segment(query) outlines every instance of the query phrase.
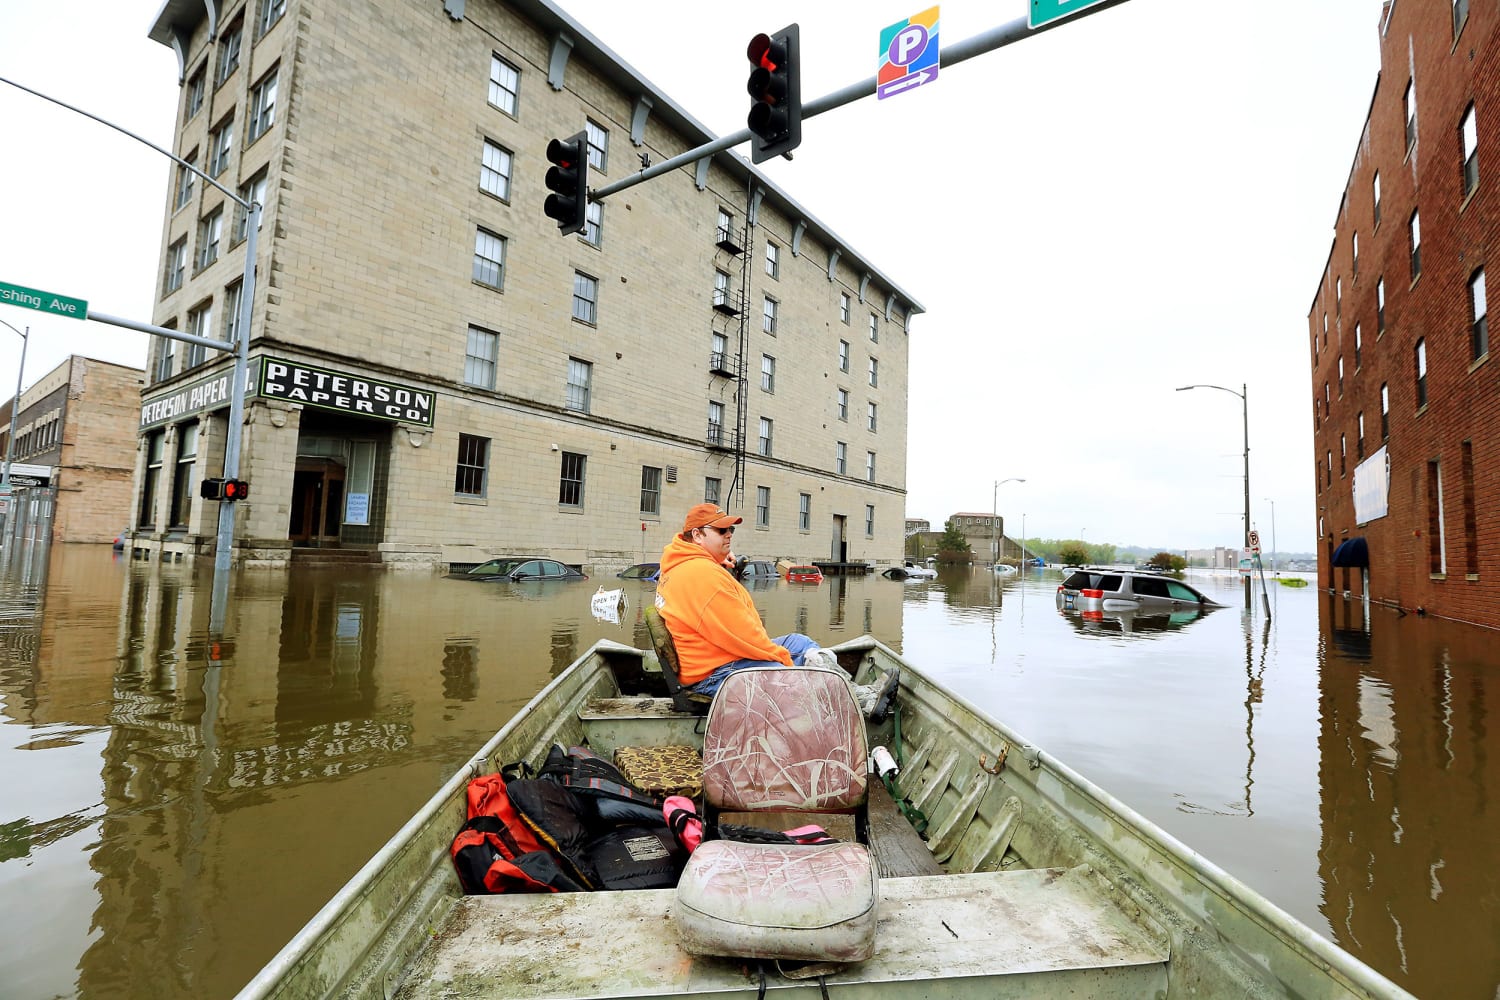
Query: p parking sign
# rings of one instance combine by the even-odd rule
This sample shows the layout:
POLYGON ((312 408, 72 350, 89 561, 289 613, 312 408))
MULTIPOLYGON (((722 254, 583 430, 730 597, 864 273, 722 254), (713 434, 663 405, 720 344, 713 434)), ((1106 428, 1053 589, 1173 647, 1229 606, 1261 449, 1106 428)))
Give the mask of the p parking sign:
POLYGON ((877 99, 883 99, 913 89, 936 79, 939 71, 939 7, 935 6, 882 29, 880 37, 880 55, 877 73, 877 99))

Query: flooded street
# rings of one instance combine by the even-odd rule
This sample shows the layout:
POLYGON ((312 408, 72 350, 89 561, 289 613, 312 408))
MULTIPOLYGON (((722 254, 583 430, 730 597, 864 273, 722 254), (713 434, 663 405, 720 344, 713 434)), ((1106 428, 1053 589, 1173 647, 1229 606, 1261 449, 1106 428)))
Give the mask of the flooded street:
MULTIPOLYGON (((212 567, 132 563, 100 547, 68 547, 8 562, 0 583, 0 993, 7 997, 231 997, 485 739, 597 638, 648 646, 638 615, 654 586, 609 578, 576 583, 492 585, 357 568, 240 572, 233 579, 225 640, 216 649, 208 634, 212 567), (620 625, 593 620, 588 599, 599 585, 623 585, 629 603, 620 625)), ((1055 573, 1005 581, 964 568, 927 583, 835 577, 818 586, 765 584, 752 591, 772 633, 801 630, 829 644, 869 632, 1246 883, 1419 996, 1489 999, 1500 985, 1499 756, 1490 716, 1500 717, 1500 657, 1491 633, 1376 609, 1271 582, 1271 618, 1243 613, 1238 577, 1193 575, 1192 582, 1230 606, 1198 618, 1114 615, 1088 620, 1054 610, 1055 573)))

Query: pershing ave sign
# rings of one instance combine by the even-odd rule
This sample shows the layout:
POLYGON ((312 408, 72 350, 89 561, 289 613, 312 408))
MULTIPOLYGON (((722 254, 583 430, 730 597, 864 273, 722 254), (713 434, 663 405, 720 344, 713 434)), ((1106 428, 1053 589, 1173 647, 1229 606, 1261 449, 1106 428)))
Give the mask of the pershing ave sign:
MULTIPOLYGON (((259 384, 253 375, 246 393, 379 419, 433 426, 434 394, 411 387, 311 366, 281 358, 263 357, 259 359, 259 384)), ((141 430, 165 424, 198 413, 229 406, 232 370, 226 370, 142 401, 140 424, 141 430)))

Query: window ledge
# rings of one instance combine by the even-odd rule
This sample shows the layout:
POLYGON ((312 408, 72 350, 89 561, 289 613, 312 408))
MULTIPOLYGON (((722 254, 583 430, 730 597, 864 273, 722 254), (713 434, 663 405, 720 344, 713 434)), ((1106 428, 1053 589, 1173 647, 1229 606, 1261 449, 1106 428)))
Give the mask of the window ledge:
POLYGON ((1446 573, 1429 573, 1429 579, 1433 581, 1444 581, 1448 578, 1446 573))
POLYGON ((1471 362, 1467 368, 1467 373, 1473 373, 1487 362, 1490 355, 1488 351, 1487 352, 1471 362))
POLYGON ((1472 200, 1479 189, 1479 184, 1477 181, 1474 186, 1464 197, 1458 210, 1461 215, 1472 200))
POLYGON ((1478 582, 1480 579, 1480 575, 1476 573, 1465 574, 1465 580, 1469 582, 1478 582))
POLYGON ((488 500, 484 497, 477 497, 455 494, 453 500, 455 504, 473 506, 488 506, 488 500))
POLYGON ((1428 404, 1424 404, 1418 408, 1414 414, 1414 419, 1420 418, 1422 416, 1427 412, 1428 404))
POLYGON ((1409 285, 1409 291, 1414 290, 1422 276, 1422 272, 1418 272, 1418 274, 1413 277, 1409 285))

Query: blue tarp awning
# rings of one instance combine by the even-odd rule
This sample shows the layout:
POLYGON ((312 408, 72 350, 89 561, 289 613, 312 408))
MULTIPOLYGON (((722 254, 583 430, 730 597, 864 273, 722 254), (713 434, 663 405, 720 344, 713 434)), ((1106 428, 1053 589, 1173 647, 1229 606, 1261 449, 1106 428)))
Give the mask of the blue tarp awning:
POLYGON ((1360 536, 1347 539, 1336 548, 1332 557, 1332 565, 1336 567, 1369 568, 1368 546, 1365 537, 1360 536))

